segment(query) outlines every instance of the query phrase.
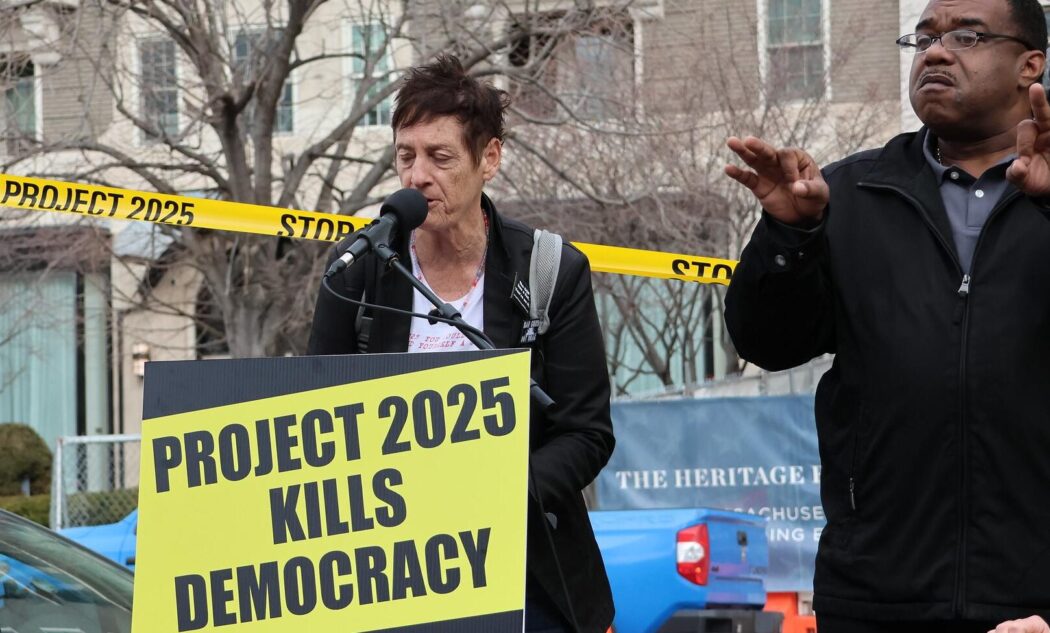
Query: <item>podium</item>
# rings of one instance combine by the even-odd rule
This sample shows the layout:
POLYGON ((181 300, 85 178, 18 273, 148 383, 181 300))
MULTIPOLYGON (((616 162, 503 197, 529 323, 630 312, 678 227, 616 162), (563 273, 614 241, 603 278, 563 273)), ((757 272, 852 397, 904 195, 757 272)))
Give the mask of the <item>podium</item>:
POLYGON ((275 632, 279 631, 448 633, 457 632, 522 632, 525 576, 529 398, 529 353, 520 349, 465 352, 272 358, 148 363, 145 375, 137 564, 133 616, 133 633, 200 631, 275 632))

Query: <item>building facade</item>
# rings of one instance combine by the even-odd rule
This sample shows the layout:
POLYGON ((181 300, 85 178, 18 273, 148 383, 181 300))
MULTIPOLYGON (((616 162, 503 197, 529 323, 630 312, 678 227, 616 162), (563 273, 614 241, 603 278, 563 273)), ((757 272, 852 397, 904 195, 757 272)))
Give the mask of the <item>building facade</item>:
MULTIPOLYGON (((530 222, 556 227, 569 239, 724 257, 737 254, 757 214, 721 175, 727 134, 759 134, 778 142, 804 145, 823 162, 878 144, 903 129, 915 129, 906 98, 907 67, 893 41, 911 28, 924 3, 908 0, 873 5, 859 0, 654 0, 626 3, 600 2, 581 18, 576 3, 552 0, 532 4, 410 2, 411 16, 381 3, 326 3, 304 18, 249 2, 216 4, 223 27, 210 35, 187 30, 185 42, 149 18, 93 1, 0 2, 4 108, 0 155, 5 171, 334 212, 367 209, 397 185, 390 172, 390 81, 438 49, 482 56, 477 67, 516 99, 504 170, 491 189, 502 207, 530 222), (221 137, 216 119, 235 117, 237 144, 221 137), (186 52, 207 46, 216 63, 210 67, 186 52), (296 28, 293 51, 281 50, 282 35, 296 28)), ((212 257, 228 263, 253 248, 283 266, 300 265, 277 240, 215 241, 150 224, 86 222, 7 209, 0 214, 0 421, 21 421, 37 427, 51 445, 59 435, 136 432, 141 424, 142 367, 146 361, 205 358, 230 354, 231 303, 258 301, 261 308, 243 314, 245 323, 264 312, 268 294, 223 294, 212 257)), ((637 395, 722 378, 737 365, 719 324, 719 292, 685 292, 682 284, 632 286, 596 279, 617 391, 637 395)), ((316 283, 302 271, 299 291, 272 296, 308 316, 316 283)), ((263 349, 295 354, 288 341, 263 349)), ((230 278, 248 269, 228 267, 230 278)))

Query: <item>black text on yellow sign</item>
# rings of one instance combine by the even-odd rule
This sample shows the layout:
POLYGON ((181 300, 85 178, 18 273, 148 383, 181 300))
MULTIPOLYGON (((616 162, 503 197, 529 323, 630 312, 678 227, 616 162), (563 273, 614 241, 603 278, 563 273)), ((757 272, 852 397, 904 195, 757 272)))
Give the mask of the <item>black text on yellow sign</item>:
MULTIPOLYGON (((208 631, 234 624, 250 631, 322 630, 369 631, 482 617, 516 621, 519 632, 524 586, 525 518, 528 421, 528 354, 519 352, 459 364, 153 418, 145 421, 134 631, 208 631)), ((356 362, 389 362, 390 356, 352 358, 356 362)))
MULTIPOLYGON (((38 211, 66 212, 96 218, 144 221, 175 226, 240 232, 272 236, 335 242, 366 225, 369 219, 225 201, 136 191, 0 174, 2 186, 0 205, 38 211)), ((592 271, 727 285, 737 262, 731 260, 585 243, 573 243, 588 257, 592 271)))

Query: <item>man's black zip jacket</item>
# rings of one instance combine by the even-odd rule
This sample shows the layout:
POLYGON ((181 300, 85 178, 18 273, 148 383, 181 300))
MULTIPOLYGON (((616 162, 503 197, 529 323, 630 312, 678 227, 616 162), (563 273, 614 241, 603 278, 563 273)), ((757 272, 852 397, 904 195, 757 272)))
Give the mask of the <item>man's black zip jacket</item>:
POLYGON ((825 353, 835 354, 834 364, 818 384, 815 407, 822 470, 821 496, 828 523, 821 536, 816 564, 814 609, 823 614, 875 619, 954 619, 997 620, 1034 615, 1050 616, 1050 227, 1044 207, 1011 186, 993 211, 980 234, 969 276, 963 277, 936 179, 921 150, 926 131, 898 136, 883 148, 854 155, 823 170, 832 196, 822 224, 808 233, 783 226, 767 215, 759 223, 733 277, 726 301, 726 324, 742 357, 768 370, 786 369, 825 353))

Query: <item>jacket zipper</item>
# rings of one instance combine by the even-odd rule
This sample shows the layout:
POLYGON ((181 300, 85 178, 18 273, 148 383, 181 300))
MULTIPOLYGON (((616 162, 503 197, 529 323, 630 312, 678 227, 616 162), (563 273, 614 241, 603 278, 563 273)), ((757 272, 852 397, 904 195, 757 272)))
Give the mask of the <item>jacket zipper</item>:
POLYGON ((967 588, 966 577, 966 546, 968 533, 967 526, 970 512, 968 500, 967 479, 969 449, 966 414, 966 358, 967 354, 971 283, 976 270, 977 258, 981 244, 988 228, 1003 209, 1020 196, 1019 192, 1015 191, 1007 194, 993 209, 980 231, 971 260, 970 274, 965 274, 958 292, 964 303, 961 337, 960 368, 960 439, 961 461, 960 470, 961 514, 959 543, 954 612, 958 618, 966 618, 965 609, 967 588))
POLYGON ((854 514, 857 509, 855 489, 857 470, 857 454, 860 436, 860 428, 864 421, 864 415, 865 407, 861 405, 859 419, 855 421, 855 425, 852 435, 853 442, 852 447, 852 452, 849 471, 848 487, 850 506, 854 514))
POLYGON ((954 250, 933 223, 926 209, 914 196, 895 186, 860 182, 857 186, 891 191, 908 200, 919 212, 924 221, 953 260, 962 279, 957 293, 963 303, 958 383, 959 389, 959 431, 960 449, 959 490, 960 516, 956 562, 956 572, 953 611, 956 618, 964 618, 966 587, 966 558, 967 524, 969 517, 969 509, 966 480, 968 464, 968 435, 966 431, 966 364, 971 284, 976 267, 977 255, 987 229, 1002 210, 1022 194, 1017 191, 1009 192, 993 209, 980 231, 971 260, 970 273, 964 273, 954 250))

